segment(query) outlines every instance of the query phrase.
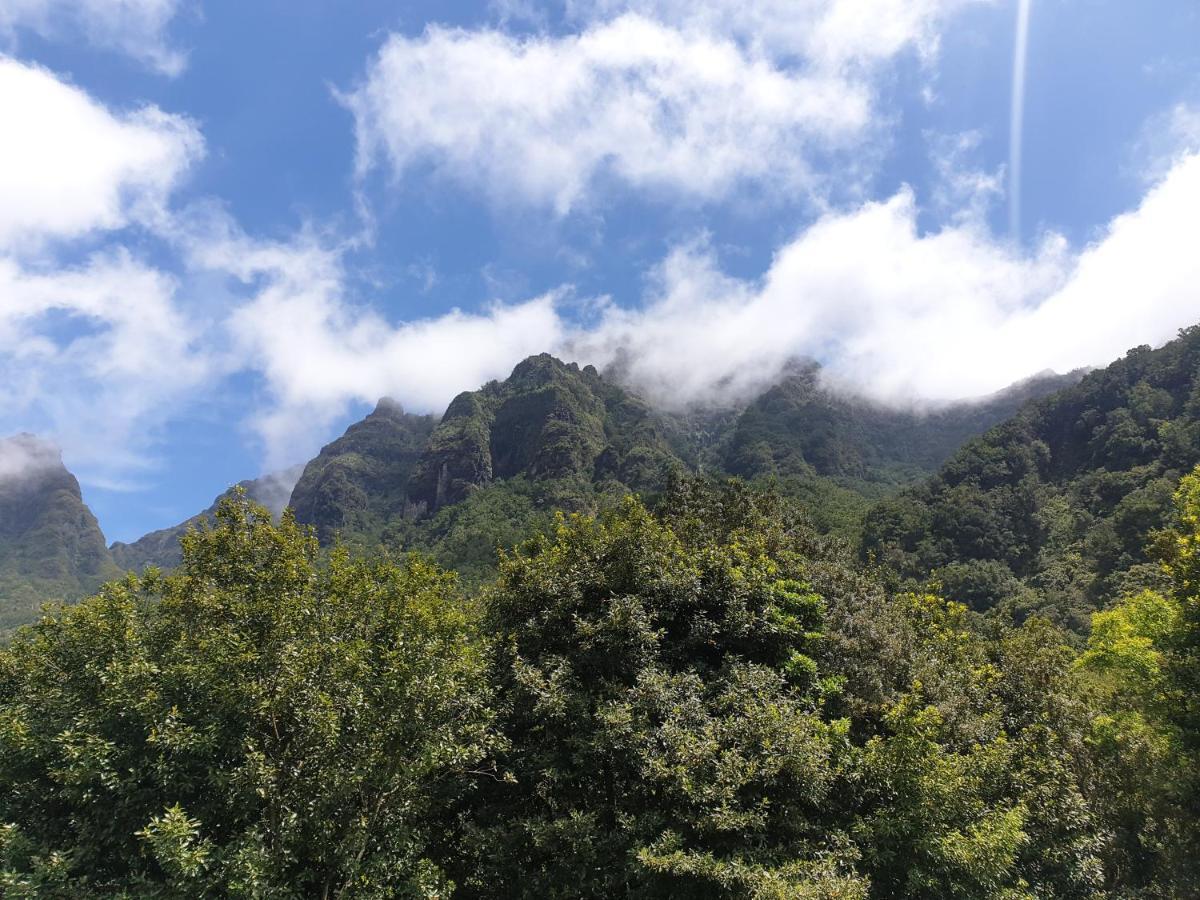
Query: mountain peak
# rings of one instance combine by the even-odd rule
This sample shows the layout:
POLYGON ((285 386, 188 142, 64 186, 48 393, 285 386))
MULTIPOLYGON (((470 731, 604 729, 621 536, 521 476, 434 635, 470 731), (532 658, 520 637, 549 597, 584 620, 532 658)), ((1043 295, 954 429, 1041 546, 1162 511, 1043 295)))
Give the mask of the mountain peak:
POLYGON ((384 396, 379 399, 373 412, 374 415, 404 416, 406 412, 401 402, 390 396, 384 396))
MULTIPOLYGON (((578 376, 582 373, 577 363, 567 363, 548 353, 540 353, 526 358, 516 365, 509 378, 509 382, 525 383, 532 382, 544 383, 559 376, 578 376)), ((588 367, 594 375, 595 371, 594 367, 588 367)))
POLYGON ((29 433, 21 433, 0 440, 0 482, 22 481, 31 476, 43 474, 54 471, 65 471, 60 448, 52 442, 29 433))

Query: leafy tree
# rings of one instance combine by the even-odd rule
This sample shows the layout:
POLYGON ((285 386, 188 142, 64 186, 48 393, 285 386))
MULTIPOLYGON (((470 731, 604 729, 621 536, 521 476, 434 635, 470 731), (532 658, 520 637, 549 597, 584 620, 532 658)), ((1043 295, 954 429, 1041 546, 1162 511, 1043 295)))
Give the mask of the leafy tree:
POLYGON ((1037 622, 991 643, 970 632, 965 608, 930 596, 889 600, 838 548, 780 509, 778 499, 733 485, 716 490, 688 481, 671 491, 656 516, 635 500, 600 518, 573 517, 505 559, 499 582, 487 599, 487 622, 498 638, 494 678, 506 748, 499 761, 507 779, 488 786, 472 816, 469 862, 460 880, 472 896, 815 897, 1092 896, 1102 880, 1100 832, 1080 783, 1086 718, 1073 703, 1072 655, 1059 634, 1037 622))
POLYGON ((315 539, 288 515, 277 528, 266 511, 237 498, 220 505, 217 524, 184 537, 182 567, 168 578, 153 571, 115 583, 77 606, 59 609, 23 631, 0 657, 0 817, 0 870, 5 896, 320 897, 442 895, 448 884, 438 861, 454 839, 446 811, 472 787, 493 743, 484 673, 485 653, 451 577, 421 561, 357 563, 340 550, 320 569, 315 539))
POLYGON ((1196 859, 1200 844, 1194 825, 1200 806, 1200 718, 1197 714, 1197 665, 1200 659, 1200 475, 1200 469, 1183 479, 1175 495, 1176 527, 1156 543, 1166 554, 1165 573, 1172 588, 1163 592, 1145 590, 1126 597, 1111 610, 1095 614, 1086 652, 1078 660, 1104 707, 1093 723, 1091 741, 1103 762, 1101 794, 1115 828, 1119 879, 1150 896, 1184 896, 1193 892, 1200 877, 1196 859))
POLYGON ((846 765, 846 722, 825 720, 818 714, 824 685, 811 654, 819 640, 823 604, 806 583, 802 559, 789 549, 785 531, 768 523, 745 490, 714 498, 696 487, 673 499, 675 518, 666 525, 633 499, 599 519, 563 518, 554 536, 533 541, 504 559, 497 588, 488 596, 488 623, 498 636, 495 669, 503 731, 511 747, 501 760, 512 782, 494 786, 477 816, 471 891, 487 896, 775 896, 864 897, 865 883, 848 871, 845 841, 829 824, 830 793, 846 765))

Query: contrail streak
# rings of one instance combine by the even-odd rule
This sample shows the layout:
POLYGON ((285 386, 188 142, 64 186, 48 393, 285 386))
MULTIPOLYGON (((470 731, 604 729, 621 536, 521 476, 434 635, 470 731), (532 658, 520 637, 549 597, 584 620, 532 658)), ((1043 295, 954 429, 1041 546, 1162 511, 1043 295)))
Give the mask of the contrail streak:
POLYGON ((1026 72, 1029 23, 1032 0, 1018 0, 1017 20, 1012 79, 1012 92, 1010 118, 1009 176, 1009 195, 1010 233, 1014 240, 1020 241, 1020 225, 1022 149, 1026 72))

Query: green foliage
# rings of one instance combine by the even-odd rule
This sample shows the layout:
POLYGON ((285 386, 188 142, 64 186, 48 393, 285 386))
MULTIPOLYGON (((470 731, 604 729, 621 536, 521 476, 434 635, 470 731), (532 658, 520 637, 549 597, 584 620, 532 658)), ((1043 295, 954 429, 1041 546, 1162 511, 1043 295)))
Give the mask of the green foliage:
POLYGON ((743 496, 726 498, 714 515, 663 524, 632 499, 600 519, 562 519, 554 536, 537 539, 503 561, 499 583, 488 596, 488 626, 498 635, 495 671, 502 728, 511 748, 500 760, 512 781, 492 786, 479 815, 467 888, 491 896, 861 896, 861 881, 847 874, 837 839, 820 829, 820 809, 837 777, 846 744, 843 725, 815 715, 822 690, 811 655, 820 638, 822 603, 804 583, 801 560, 787 551, 779 529, 755 528, 756 510, 736 508, 743 496))
POLYGON ((1091 373, 1078 384, 1024 408, 1017 416, 961 449, 933 479, 880 505, 866 519, 863 554, 898 570, 909 584, 919 584, 932 572, 949 574, 942 580, 961 582, 965 567, 988 566, 971 572, 962 597, 978 611, 995 610, 1013 620, 1040 611, 1078 633, 1086 632, 1091 613, 1114 595, 1165 587, 1154 559, 1153 533, 1171 522, 1173 489, 1181 474, 1200 461, 1200 328, 1181 331, 1178 339, 1156 350, 1140 347, 1105 369, 1091 373))
POLYGON ((6 823, 3 871, 7 891, 33 895, 240 896, 434 896, 448 889, 436 860, 453 841, 452 808, 477 780, 493 742, 483 674, 486 656, 451 577, 424 563, 357 563, 337 551, 326 568, 315 567, 316 543, 287 516, 277 528, 266 511, 231 499, 218 510, 218 525, 185 536, 181 569, 172 576, 129 577, 77 606, 61 609, 21 632, 0 659, 0 819, 6 823))
POLYGON ((1174 528, 1158 542, 1168 547, 1165 569, 1170 589, 1163 593, 1144 591, 1126 597, 1111 610, 1095 614, 1087 649, 1077 662, 1104 703, 1092 724, 1091 740, 1103 763, 1104 797, 1116 826, 1116 848, 1121 866, 1130 873, 1127 880, 1141 888, 1147 896, 1182 896, 1192 892, 1200 875, 1196 860, 1200 845, 1195 828, 1195 810, 1200 807, 1200 719, 1198 715, 1196 666, 1200 659, 1200 614, 1200 473, 1200 469, 1183 479, 1175 495, 1176 517, 1174 528))
POLYGON ((461 882, 472 896, 819 897, 1092 896, 1103 878, 1100 832, 1070 756, 1082 753, 1086 720, 1072 703, 1071 656, 1058 635, 1036 623, 990 644, 968 630, 964 608, 926 596, 891 602, 831 543, 779 508, 778 499, 731 485, 716 491, 689 481, 669 492, 656 516, 632 500, 598 519, 573 517, 505 559, 497 586, 487 595, 487 627, 498 636, 494 672, 507 778, 482 792, 461 882))

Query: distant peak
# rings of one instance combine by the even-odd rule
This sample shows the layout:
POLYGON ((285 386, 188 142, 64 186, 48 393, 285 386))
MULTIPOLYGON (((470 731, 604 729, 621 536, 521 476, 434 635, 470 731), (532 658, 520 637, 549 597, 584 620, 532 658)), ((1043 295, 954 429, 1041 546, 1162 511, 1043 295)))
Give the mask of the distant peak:
POLYGON ((387 396, 379 398, 374 412, 377 414, 404 415, 405 410, 402 404, 394 398, 387 396))

